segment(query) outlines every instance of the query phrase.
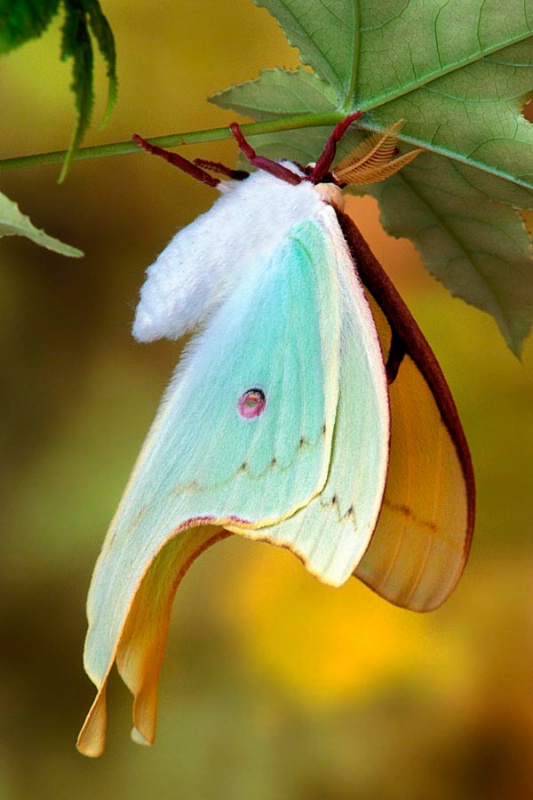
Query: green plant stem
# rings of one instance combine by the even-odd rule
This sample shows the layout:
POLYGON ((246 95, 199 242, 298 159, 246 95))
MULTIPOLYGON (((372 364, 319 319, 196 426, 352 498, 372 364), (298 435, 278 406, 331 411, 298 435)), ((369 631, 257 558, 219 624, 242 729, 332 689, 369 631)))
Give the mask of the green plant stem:
MULTIPOLYGON (((241 125, 243 132, 248 136, 271 133, 301 128, 325 126, 333 126, 343 118, 342 112, 333 112, 325 114, 301 115, 279 119, 241 125)), ((233 136, 228 127, 222 127, 205 130, 149 138, 149 142, 165 148, 229 139, 233 136)), ((67 151, 63 150, 4 159, 0 159, 0 170, 20 169, 62 163, 67 151)), ((81 160, 143 152, 133 141, 125 141, 78 149, 74 157, 75 160, 81 160)))

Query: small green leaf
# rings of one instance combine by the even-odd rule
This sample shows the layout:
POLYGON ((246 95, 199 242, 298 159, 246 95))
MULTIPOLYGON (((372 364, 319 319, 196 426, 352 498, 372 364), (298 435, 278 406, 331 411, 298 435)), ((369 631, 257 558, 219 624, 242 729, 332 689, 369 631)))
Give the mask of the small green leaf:
POLYGON ((0 0, 0 54, 7 53, 30 40, 41 36, 57 12, 60 0, 6 0, 0 0))
POLYGON ((116 70, 116 51, 114 39, 112 31, 106 18, 103 13, 97 0, 84 0, 84 5, 89 17, 89 23, 92 33, 95 38, 102 56, 106 64, 106 73, 108 80, 108 96, 105 114, 100 127, 105 127, 114 106, 116 102, 118 89, 118 82, 116 70))
POLYGON ((60 182, 65 178, 72 159, 89 125, 94 102, 93 81, 93 50, 82 0, 65 0, 65 19, 62 31, 62 45, 61 54, 63 59, 73 58, 73 80, 71 87, 75 95, 76 121, 70 145, 61 171, 60 182))
POLYGON ((103 124, 107 121, 116 99, 117 87, 115 46, 111 30, 97 0, 63 0, 65 7, 65 18, 62 35, 62 59, 73 58, 73 82, 71 86, 75 96, 76 114, 76 122, 71 142, 61 171, 60 182, 64 179, 73 157, 81 142, 89 126, 94 103, 93 78, 93 48, 89 28, 93 33, 106 63, 108 80, 108 102, 103 124))
POLYGON ((293 73, 283 69, 262 70, 258 79, 234 86, 211 97, 210 101, 223 108, 231 108, 240 113, 261 121, 290 115, 316 113, 326 113, 336 110, 336 95, 330 86, 314 74, 301 68, 293 73))
POLYGON ((4 194, 0 193, 0 236, 13 235, 20 235, 30 239, 34 242, 39 245, 66 256, 77 257, 83 256, 83 252, 78 249, 63 243, 34 226, 29 218, 21 213, 16 203, 7 198, 4 194))

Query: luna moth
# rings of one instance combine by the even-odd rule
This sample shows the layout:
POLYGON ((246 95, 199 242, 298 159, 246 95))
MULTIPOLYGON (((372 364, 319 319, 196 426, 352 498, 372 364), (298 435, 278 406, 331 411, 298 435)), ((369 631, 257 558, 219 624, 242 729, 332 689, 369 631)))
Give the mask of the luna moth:
POLYGON ((88 756, 100 755, 105 746, 107 680, 114 662, 134 697, 134 740, 151 744, 155 734, 158 678, 166 642, 170 611, 176 589, 187 568, 204 549, 232 533, 289 548, 315 577, 337 587, 353 574, 394 604, 422 612, 439 606, 455 587, 466 563, 474 522, 474 481, 470 455, 454 402, 439 365, 410 313, 344 210, 342 185, 383 179, 408 163, 418 151, 396 155, 397 128, 370 138, 332 171, 336 144, 358 113, 337 124, 316 164, 305 166, 258 157, 235 123, 231 131, 256 172, 233 171, 213 162, 191 162, 137 138, 139 143, 222 193, 210 210, 178 233, 148 270, 132 331, 140 342, 196 331, 168 388, 110 528, 94 572, 88 600, 89 629, 85 649, 85 669, 99 690, 79 737, 78 748, 88 756))

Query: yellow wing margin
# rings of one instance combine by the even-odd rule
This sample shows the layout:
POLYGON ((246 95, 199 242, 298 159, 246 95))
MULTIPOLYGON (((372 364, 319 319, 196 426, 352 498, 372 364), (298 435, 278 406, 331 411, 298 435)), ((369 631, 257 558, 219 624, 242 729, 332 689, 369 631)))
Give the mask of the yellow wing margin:
MULTIPOLYGON (((183 577, 195 559, 211 545, 230 535, 227 531, 211 526, 197 526, 171 538, 155 557, 137 589, 116 649, 116 662, 119 673, 134 696, 133 722, 132 737, 137 743, 152 744, 155 737, 158 679, 166 646, 171 610, 176 591, 183 577)), ((99 757, 105 749, 107 716, 106 707, 106 688, 112 661, 104 678, 94 677, 98 692, 80 733, 77 744, 78 750, 86 756, 99 757)))
POLYGON ((391 446, 389 468, 383 502, 378 522, 369 546, 353 574, 386 599, 399 606, 418 611, 429 611, 443 603, 457 584, 467 561, 474 526, 475 510, 475 484, 470 454, 453 398, 436 358, 408 309, 352 221, 344 215, 339 215, 339 221, 362 280, 370 295, 369 299, 385 354, 389 354, 387 366, 391 417, 391 446))

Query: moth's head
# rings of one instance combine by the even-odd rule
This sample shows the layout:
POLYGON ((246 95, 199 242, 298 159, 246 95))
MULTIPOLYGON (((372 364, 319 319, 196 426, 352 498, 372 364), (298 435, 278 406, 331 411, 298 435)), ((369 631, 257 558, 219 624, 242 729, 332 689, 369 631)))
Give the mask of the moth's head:
POLYGON ((345 205, 345 199, 340 187, 334 183, 324 183, 315 184, 314 189, 322 201, 332 206, 336 211, 343 212, 345 205))
MULTIPOLYGON (((268 161, 269 169, 260 166, 257 171, 266 173, 275 179, 289 185, 299 186, 303 184, 313 190, 322 202, 332 206, 338 211, 344 211, 345 201, 341 188, 331 173, 327 174, 322 182, 315 183, 310 179, 316 162, 304 166, 296 162, 286 160, 276 161, 268 161)), ((239 171, 239 179, 221 180, 217 186, 222 193, 230 193, 254 173, 239 171)))

